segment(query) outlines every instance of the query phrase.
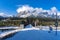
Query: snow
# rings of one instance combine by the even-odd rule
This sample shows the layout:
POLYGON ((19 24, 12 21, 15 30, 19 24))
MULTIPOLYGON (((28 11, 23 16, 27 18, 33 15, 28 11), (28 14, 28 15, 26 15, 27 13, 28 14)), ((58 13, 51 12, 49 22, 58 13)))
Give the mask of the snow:
POLYGON ((34 27, 30 24, 25 27, 26 28, 30 28, 34 27))
POLYGON ((15 27, 11 26, 9 27, 0 27, 0 29, 18 29, 20 27, 17 27, 13 26, 15 27))
MULTIPOLYGON (((52 30, 53 31, 49 32, 51 30, 46 30, 46 29, 41 30, 38 28, 32 27, 32 25, 28 24, 30 25, 27 25, 25 29, 19 29, 11 32, 18 32, 16 34, 11 37, 6 39, 7 40, 60 40, 60 30, 57 31, 57 36, 56 34, 56 30, 52 30)), ((4 34, 3 32, 2 36, 4 34)), ((11 33, 10 31, 9 33, 11 33)), ((7 33, 7 32, 6 31, 6 33, 7 33)))
POLYGON ((34 30, 39 30, 41 29, 37 28, 31 27, 33 28, 26 28, 19 31, 23 31, 34 30))

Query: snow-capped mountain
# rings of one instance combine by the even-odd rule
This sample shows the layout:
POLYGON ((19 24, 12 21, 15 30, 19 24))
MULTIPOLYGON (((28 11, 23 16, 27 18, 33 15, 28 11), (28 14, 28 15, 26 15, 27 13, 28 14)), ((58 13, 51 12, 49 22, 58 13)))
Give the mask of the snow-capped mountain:
POLYGON ((0 13, 0 16, 3 17, 12 17, 12 15, 4 13, 0 13))
POLYGON ((47 17, 48 19, 48 17, 52 18, 56 18, 56 12, 57 14, 59 19, 60 15, 59 17, 60 13, 56 8, 57 7, 53 7, 49 10, 45 10, 41 8, 35 8, 28 6, 24 5, 26 6, 19 7, 17 10, 18 13, 17 16, 20 17, 24 18, 29 17, 44 17, 42 18, 47 17))
POLYGON ((44 17, 42 18, 47 17, 55 18, 56 16, 56 14, 55 16, 53 12, 53 14, 48 14, 48 12, 37 12, 39 13, 35 12, 31 11, 33 12, 26 11, 28 12, 25 11, 23 11, 19 13, 18 14, 17 16, 22 18, 31 17, 44 17))

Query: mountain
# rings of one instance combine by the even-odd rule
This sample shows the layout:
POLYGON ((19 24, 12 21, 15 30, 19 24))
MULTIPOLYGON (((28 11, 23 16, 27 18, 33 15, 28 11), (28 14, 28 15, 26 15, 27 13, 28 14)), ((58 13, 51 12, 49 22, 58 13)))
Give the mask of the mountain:
MULTIPOLYGON (((35 18, 33 17, 44 18, 51 18, 55 19, 56 17, 57 16, 53 13, 49 14, 48 12, 43 12, 31 11, 32 12, 28 11, 20 11, 22 12, 18 13, 17 17, 24 18, 28 17, 32 17, 35 18)), ((60 15, 56 15, 58 16, 58 19, 60 19, 60 15)))
POLYGON ((59 14, 60 16, 60 11, 58 11, 56 7, 53 7, 47 10, 44 10, 46 9, 36 7, 36 8, 29 6, 26 5, 22 6, 17 9, 17 14, 18 12, 17 17, 23 18, 30 17, 39 17, 46 18, 44 17, 49 18, 56 18, 56 12, 58 16, 58 18, 60 18, 59 14))
POLYGON ((3 18, 3 16, 0 16, 0 18, 3 18))

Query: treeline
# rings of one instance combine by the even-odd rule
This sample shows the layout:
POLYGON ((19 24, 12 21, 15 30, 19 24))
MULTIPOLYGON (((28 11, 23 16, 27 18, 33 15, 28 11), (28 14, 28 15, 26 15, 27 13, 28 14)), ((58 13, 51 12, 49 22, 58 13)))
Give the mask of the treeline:
MULTIPOLYGON (((5 18, 5 19, 0 21, 0 26, 21 26, 19 25, 23 22, 21 21, 27 21, 25 20, 29 19, 31 23, 37 22, 35 23, 38 25, 54 25, 56 20, 57 19, 49 18, 32 18, 34 17, 30 18, 25 18, 13 17, 7 17, 9 18, 5 18), (4 20, 5 20, 5 21, 4 22, 4 20)), ((60 19, 57 20, 60 21, 60 19)))

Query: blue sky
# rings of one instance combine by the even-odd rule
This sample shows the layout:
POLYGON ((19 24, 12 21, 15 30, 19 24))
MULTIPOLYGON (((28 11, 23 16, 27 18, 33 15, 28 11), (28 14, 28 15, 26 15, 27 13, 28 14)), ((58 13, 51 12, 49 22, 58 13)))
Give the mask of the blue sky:
POLYGON ((18 13, 16 11, 19 6, 17 5, 28 5, 34 7, 42 8, 48 10, 46 9, 50 9, 50 8, 55 6, 59 11, 60 9, 60 0, 0 0, 0 14, 2 12, 7 14, 16 15, 18 13))

